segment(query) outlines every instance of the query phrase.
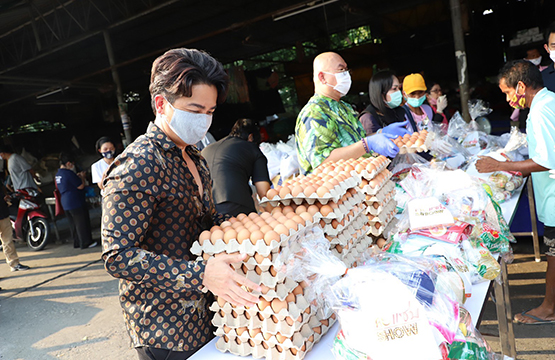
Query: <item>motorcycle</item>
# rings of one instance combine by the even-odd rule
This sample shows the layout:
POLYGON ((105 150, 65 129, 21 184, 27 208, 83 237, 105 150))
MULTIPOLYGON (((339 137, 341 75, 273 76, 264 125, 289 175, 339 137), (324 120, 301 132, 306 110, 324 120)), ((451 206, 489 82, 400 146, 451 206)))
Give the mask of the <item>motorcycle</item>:
POLYGON ((25 241, 32 250, 37 251, 42 250, 46 245, 50 231, 49 224, 47 220, 47 215, 41 207, 42 202, 40 194, 38 190, 31 188, 17 190, 9 196, 13 199, 18 199, 19 203, 17 211, 17 214, 10 214, 10 218, 15 235, 15 238, 25 241))

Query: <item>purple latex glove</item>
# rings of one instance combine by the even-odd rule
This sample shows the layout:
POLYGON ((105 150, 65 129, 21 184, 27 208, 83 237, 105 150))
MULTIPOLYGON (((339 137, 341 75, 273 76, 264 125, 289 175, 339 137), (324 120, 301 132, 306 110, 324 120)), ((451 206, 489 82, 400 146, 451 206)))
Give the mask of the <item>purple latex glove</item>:
POLYGON ((398 122, 391 124, 387 126, 382 129, 382 133, 386 133, 388 134, 395 135, 395 137, 402 136, 406 134, 410 134, 410 133, 407 128, 409 122, 410 121, 406 120, 403 122, 398 122))
POLYGON ((391 140, 397 138, 397 136, 386 133, 378 133, 380 134, 375 134, 362 139, 366 144, 368 150, 373 151, 379 154, 392 158, 396 156, 399 151, 398 146, 391 140))

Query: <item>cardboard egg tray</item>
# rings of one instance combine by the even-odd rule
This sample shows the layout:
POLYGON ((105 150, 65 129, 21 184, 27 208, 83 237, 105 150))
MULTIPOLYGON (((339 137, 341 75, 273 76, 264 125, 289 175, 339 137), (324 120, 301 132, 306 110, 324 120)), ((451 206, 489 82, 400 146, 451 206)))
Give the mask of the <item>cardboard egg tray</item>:
POLYGON ((379 217, 381 214, 386 213, 391 210, 392 206, 396 208, 396 204, 397 204, 394 198, 390 197, 386 202, 381 203, 375 203, 371 205, 367 206, 365 210, 365 214, 370 215, 375 217, 379 217), (378 205, 376 207, 374 204, 378 205))
POLYGON ((366 205, 371 205, 376 202, 382 203, 395 195, 395 189, 396 189, 394 181, 387 181, 381 189, 377 193, 373 195, 369 194, 364 194, 365 197, 363 201, 366 205))
MULTIPOLYGON (((361 222, 361 226, 358 227, 354 226, 349 226, 340 233, 335 236, 326 235, 326 239, 330 242, 330 248, 334 248, 338 245, 342 247, 348 247, 348 245, 352 240, 355 234, 359 233, 366 234, 370 229, 370 225, 366 222, 361 222)), ((365 215, 358 215, 364 218, 365 215)))
POLYGON ((214 333, 218 336, 226 336, 231 340, 238 338, 244 343, 252 340, 251 344, 253 343, 257 345, 261 344, 264 341, 267 345, 274 346, 278 345, 287 348, 293 348, 298 349, 312 336, 316 337, 326 333, 329 328, 334 323, 328 321, 327 326, 318 320, 316 316, 312 316, 309 322, 304 324, 300 329, 289 336, 279 333, 273 334, 262 332, 261 329, 251 329, 250 333, 246 328, 241 328, 238 334, 237 329, 227 327, 225 328, 221 327, 214 333))
POLYGON ((281 346, 271 346, 265 342, 257 345, 248 341, 244 342, 237 338, 234 341, 225 336, 221 336, 216 343, 216 348, 222 352, 229 352, 235 355, 242 356, 251 356, 254 358, 265 358, 269 360, 298 360, 303 359, 307 352, 311 350, 313 346, 313 342, 308 341, 302 346, 300 350, 294 349, 288 349, 281 346))
POLYGON ((272 253, 278 252, 281 244, 287 241, 292 236, 302 231, 307 227, 313 225, 310 223, 304 226, 299 224, 297 230, 289 229, 289 234, 280 234, 280 241, 273 240, 269 245, 262 239, 258 240, 255 245, 250 241, 244 241, 240 244, 236 239, 232 239, 226 244, 223 239, 216 240, 214 244, 210 241, 204 241, 202 246, 197 240, 193 243, 190 252, 198 256, 202 255, 203 252, 212 255, 223 253, 245 253, 251 256, 259 254, 265 257, 269 256, 272 253))
POLYGON ((327 224, 326 223, 323 229, 325 235, 336 236, 342 232, 351 225, 357 229, 361 228, 368 221, 367 217, 362 209, 357 213, 351 216, 343 223, 338 223, 338 224, 333 223, 327 224), (337 225, 334 229, 334 224, 337 225))
POLYGON ((365 197, 365 195, 357 191, 357 194, 350 197, 344 200, 342 204, 337 206, 333 211, 325 215, 320 212, 314 215, 314 219, 323 219, 326 223, 330 223, 333 219, 340 221, 353 209, 362 203, 365 197))
POLYGON ((260 204, 262 205, 268 203, 274 207, 278 206, 279 204, 290 205, 292 202, 298 205, 304 202, 311 204, 318 202, 322 204, 326 204, 330 201, 337 202, 345 193, 348 189, 357 186, 361 180, 358 175, 354 175, 333 188, 328 190, 324 196, 319 196, 315 193, 308 196, 302 193, 295 197, 290 194, 288 194, 283 197, 277 195, 270 199, 265 196, 260 199, 260 204))
POLYGON ((335 256, 342 260, 346 259, 350 254, 354 254, 355 258, 359 252, 365 250, 371 245, 371 241, 368 245, 368 236, 366 236, 366 233, 362 233, 359 237, 354 238, 348 245, 342 248, 338 249, 337 247, 332 247, 331 251, 335 256))
POLYGON ((362 181, 359 186, 360 190, 361 191, 365 194, 370 195, 375 195, 385 186, 389 183, 392 176, 392 174, 388 169, 384 169, 382 172, 385 176, 375 187, 371 186, 369 181, 365 180, 362 181))
POLYGON ((382 210, 378 215, 367 214, 368 218, 368 224, 371 225, 375 224, 377 222, 383 223, 385 222, 389 222, 389 220, 391 220, 392 213, 396 213, 396 204, 394 200, 389 202, 384 206, 383 212, 382 210))
POLYGON ((239 311, 243 310, 245 315, 247 313, 252 317, 260 315, 262 318, 267 319, 272 318, 280 321, 284 321, 286 317, 290 317, 296 319, 304 313, 311 314, 315 313, 312 306, 303 295, 296 295, 295 300, 290 302, 284 301, 280 301, 277 299, 272 300, 271 305, 266 304, 265 308, 261 301, 255 306, 250 308, 234 306, 226 301, 222 306, 217 301, 212 305, 217 306, 216 310, 221 310, 226 314, 231 314, 231 311, 239 311), (282 307, 277 313, 272 309, 278 305, 282 307))
POLYGON ((322 336, 328 332, 335 322, 334 318, 327 319, 327 323, 318 320, 313 316, 309 324, 305 324, 302 328, 291 336, 286 338, 275 336, 269 336, 267 341, 262 334, 256 334, 254 338, 245 338, 244 334, 249 332, 243 332, 243 337, 237 336, 233 337, 233 332, 229 331, 229 335, 224 333, 216 343, 216 348, 223 352, 228 351, 236 355, 244 356, 251 355, 255 358, 260 358, 286 360, 302 359, 312 348, 314 344, 320 340, 322 336), (259 340, 261 336, 264 340, 259 340))
POLYGON ((398 148, 400 149, 399 153, 402 154, 419 152, 423 152, 428 151, 432 141, 432 135, 431 133, 427 133, 426 137, 424 138, 424 142, 421 146, 417 146, 414 144, 410 146, 403 145, 398 148))
MULTIPOLYGON (((217 327, 222 327, 225 325, 231 328, 235 328, 260 329, 263 333, 275 334, 279 333, 285 336, 291 337, 296 332, 300 330, 302 326, 310 321, 314 316, 311 314, 304 313, 299 317, 295 319, 286 316, 285 321, 275 321, 271 318, 262 318, 258 316, 251 316, 248 314, 243 313, 234 317, 232 314, 227 314, 221 315, 219 310, 217 311, 212 320, 212 324, 217 327)), ((211 306, 212 311, 217 310, 217 306, 213 309, 211 306)))
POLYGON ((383 222, 378 220, 373 219, 369 219, 369 222, 371 225, 369 233, 370 234, 377 236, 382 234, 389 223, 395 218, 396 210, 393 210, 387 217, 383 222))
POLYGON ((386 160, 381 164, 376 166, 376 170, 369 172, 366 169, 359 173, 359 174, 363 179, 367 180, 371 180, 379 173, 386 169, 387 167, 391 162, 392 161, 386 158, 385 157, 386 160))

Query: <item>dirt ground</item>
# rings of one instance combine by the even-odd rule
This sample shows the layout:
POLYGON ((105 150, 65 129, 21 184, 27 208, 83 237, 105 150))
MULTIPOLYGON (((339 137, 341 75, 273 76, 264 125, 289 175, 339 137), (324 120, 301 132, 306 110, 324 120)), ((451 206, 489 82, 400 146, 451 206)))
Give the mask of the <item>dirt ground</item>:
MULTIPOLYGON (((117 281, 107 275, 100 260, 100 247, 84 250, 74 249, 71 243, 55 242, 54 234, 51 242, 45 250, 38 252, 30 251, 23 242, 16 245, 22 263, 33 267, 28 271, 11 273, 0 254, 0 285, 3 289, 0 293, 0 360, 51 360, 55 359, 74 360, 92 359, 113 360, 136 360, 136 352, 129 347, 129 339, 124 327, 123 318, 117 297, 117 281)), ((536 263, 533 258, 531 240, 524 237, 515 247, 515 262, 509 266, 509 274, 512 308, 514 313, 533 308, 543 299, 546 262, 536 263)), ((518 359, 536 360, 555 359, 555 325, 514 325, 518 359)), ((499 334, 494 302, 488 301, 484 311, 480 331, 493 335, 499 334)), ((67 225, 63 220, 58 222, 62 239, 68 238, 67 225)), ((92 209, 91 216, 93 223, 99 223, 100 209, 92 209)), ((489 341, 492 348, 500 353, 499 344, 495 341, 489 341)), ((99 239, 99 227, 95 228, 92 236, 99 239)))

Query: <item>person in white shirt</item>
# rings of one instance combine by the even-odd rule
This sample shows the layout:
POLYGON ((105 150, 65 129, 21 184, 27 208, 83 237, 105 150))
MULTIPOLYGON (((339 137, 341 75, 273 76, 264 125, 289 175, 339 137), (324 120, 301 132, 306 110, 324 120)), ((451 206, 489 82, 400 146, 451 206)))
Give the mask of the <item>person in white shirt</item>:
POLYGON ((97 140, 96 145, 96 149, 100 154, 103 158, 92 164, 91 168, 92 182, 98 185, 101 190, 103 189, 102 181, 103 175, 115 158, 115 146, 113 141, 108 137, 102 137, 97 140))

